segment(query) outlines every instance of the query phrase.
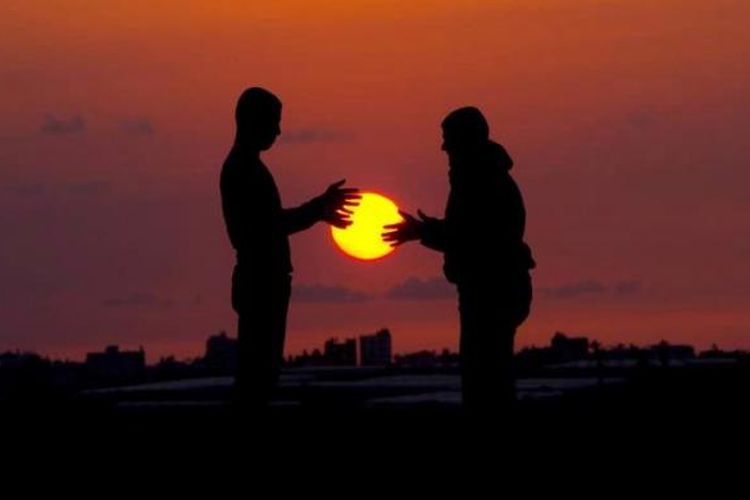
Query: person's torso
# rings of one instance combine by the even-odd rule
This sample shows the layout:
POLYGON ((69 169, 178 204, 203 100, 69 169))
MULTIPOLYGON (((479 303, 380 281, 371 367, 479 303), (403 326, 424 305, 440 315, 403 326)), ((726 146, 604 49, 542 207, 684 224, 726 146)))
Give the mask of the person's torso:
POLYGON ((517 185, 506 169, 502 169, 485 159, 486 164, 473 165, 474 169, 466 175, 451 174, 451 187, 445 213, 446 243, 444 269, 447 278, 455 283, 468 280, 503 279, 526 274, 534 265, 530 250, 524 239, 526 213, 521 193, 517 185))
POLYGON ((278 189, 271 173, 259 159, 246 156, 233 148, 223 166, 221 176, 221 187, 223 214, 229 237, 237 255, 237 263, 251 273, 276 274, 286 274, 292 271, 289 243, 283 220, 283 210, 278 189))

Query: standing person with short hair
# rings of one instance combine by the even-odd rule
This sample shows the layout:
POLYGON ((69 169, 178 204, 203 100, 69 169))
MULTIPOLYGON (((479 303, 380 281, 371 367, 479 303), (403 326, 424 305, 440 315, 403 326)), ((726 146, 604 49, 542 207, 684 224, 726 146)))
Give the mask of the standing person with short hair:
POLYGON ((343 187, 344 180, 334 183, 321 195, 296 208, 283 208, 278 190, 272 174, 261 159, 261 153, 271 148, 280 133, 282 104, 278 97, 260 87, 251 87, 242 93, 236 107, 236 135, 234 143, 222 167, 220 182, 223 214, 230 241, 236 252, 236 262, 232 278, 232 305, 238 316, 238 369, 235 386, 235 400, 241 407, 264 408, 271 399, 279 377, 283 356, 287 314, 291 290, 292 270, 289 235, 309 228, 320 220, 341 228, 351 225, 349 207, 357 205, 358 189, 343 187))

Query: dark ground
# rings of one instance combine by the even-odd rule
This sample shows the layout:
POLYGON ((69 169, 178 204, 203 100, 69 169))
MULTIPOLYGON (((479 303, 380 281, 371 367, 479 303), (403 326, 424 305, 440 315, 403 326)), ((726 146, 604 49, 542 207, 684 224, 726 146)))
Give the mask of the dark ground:
POLYGON ((739 443, 750 435, 750 369, 744 366, 730 366, 653 370, 629 377, 625 383, 590 387, 566 392, 559 397, 522 399, 513 411, 491 422, 479 421, 463 414, 460 406, 435 402, 385 405, 373 407, 363 405, 365 388, 345 387, 296 389, 295 404, 276 403, 263 415, 239 416, 220 394, 211 400, 204 393, 209 389, 197 389, 190 393, 151 393, 145 402, 143 394, 78 395, 72 398, 7 402, 1 407, 5 428, 11 430, 6 439, 17 441, 47 439, 115 446, 176 446, 188 444, 230 450, 241 440, 272 444, 280 449, 314 452, 322 449, 375 450, 421 450, 460 447, 468 443, 499 441, 520 444, 582 446, 628 445, 637 442, 649 447, 702 442, 739 443), (140 401, 135 404, 121 404, 128 399, 140 401))

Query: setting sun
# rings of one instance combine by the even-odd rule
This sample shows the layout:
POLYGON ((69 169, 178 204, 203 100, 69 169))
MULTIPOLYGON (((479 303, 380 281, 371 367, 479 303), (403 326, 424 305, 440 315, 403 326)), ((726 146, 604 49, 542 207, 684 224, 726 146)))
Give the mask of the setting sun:
POLYGON ((376 193, 364 192, 358 206, 352 207, 353 211, 351 218, 354 223, 345 229, 331 228, 332 237, 337 246, 346 254, 359 260, 376 260, 389 254, 395 249, 381 240, 384 225, 397 223, 403 220, 395 203, 386 197, 376 193))

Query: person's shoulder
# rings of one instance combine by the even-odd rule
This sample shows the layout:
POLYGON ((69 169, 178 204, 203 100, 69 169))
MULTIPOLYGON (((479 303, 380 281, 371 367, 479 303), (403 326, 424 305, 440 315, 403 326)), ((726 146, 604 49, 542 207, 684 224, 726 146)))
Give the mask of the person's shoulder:
POLYGON ((237 170, 235 163, 235 161, 232 157, 232 153, 230 152, 223 162, 221 167, 220 174, 220 184, 223 191, 226 185, 234 175, 237 170))
POLYGON ((233 147, 228 154, 223 163, 221 169, 219 181, 221 192, 225 194, 231 192, 236 191, 238 187, 242 184, 241 180, 247 173, 247 169, 242 160, 233 147))
POLYGON ((489 161, 497 165, 502 170, 510 171, 515 163, 507 150, 503 145, 496 141, 490 140, 488 142, 484 153, 489 161))
POLYGON ((243 177, 251 175, 259 170, 260 162, 244 155, 235 148, 233 148, 228 154, 222 165, 221 174, 221 178, 234 178, 242 176, 243 177))
POLYGON ((228 153, 222 165, 222 173, 232 173, 240 168, 243 162, 242 156, 234 146, 228 153))

